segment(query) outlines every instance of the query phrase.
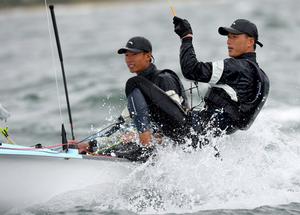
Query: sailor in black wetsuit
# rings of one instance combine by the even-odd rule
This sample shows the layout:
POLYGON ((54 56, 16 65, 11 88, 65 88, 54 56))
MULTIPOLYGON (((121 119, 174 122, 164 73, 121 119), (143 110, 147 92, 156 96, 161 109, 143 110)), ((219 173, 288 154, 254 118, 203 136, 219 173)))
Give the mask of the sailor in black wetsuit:
MULTIPOLYGON (((130 71, 138 75, 129 79, 126 84, 126 94, 128 101, 128 109, 130 114, 137 129, 139 137, 139 141, 141 145, 146 147, 150 146, 153 139, 153 135, 155 129, 176 141, 182 141, 184 133, 184 126, 186 119, 186 114, 187 104, 185 92, 182 84, 176 73, 170 70, 158 70, 152 62, 152 45, 145 37, 132 37, 127 43, 125 47, 118 50, 118 54, 124 54, 126 63, 130 71)), ((129 143, 131 138, 129 137, 129 143)), ((125 142, 127 141, 125 137, 125 142)))
MULTIPOLYGON (((185 127, 187 119, 186 110, 187 112, 187 100, 183 86, 179 78, 176 73, 168 69, 162 70, 158 70, 152 62, 152 45, 146 38, 137 36, 130 39, 127 43, 125 47, 118 50, 118 54, 125 54, 125 61, 130 72, 137 75, 127 80, 125 90, 128 101, 128 110, 131 117, 138 132, 138 138, 140 145, 135 142, 135 133, 127 133, 122 138, 123 144, 120 144, 108 153, 114 152, 119 157, 123 157, 133 161, 146 161, 152 151, 153 147, 151 146, 154 139, 160 140, 162 135, 168 136, 176 142, 181 143, 187 132, 185 127)), ((84 153, 96 146, 91 146, 87 143, 79 143, 78 148, 80 153, 84 153)))
POLYGON ((218 30, 219 33, 228 37, 227 42, 229 58, 220 61, 212 62, 202 62, 197 60, 192 42, 193 36, 191 27, 188 21, 175 16, 173 20, 175 31, 180 37, 182 41, 180 51, 180 64, 184 77, 190 80, 209 83, 211 87, 205 98, 205 110, 198 112, 191 112, 191 124, 198 133, 204 134, 209 130, 215 129, 215 135, 219 135, 224 132, 228 134, 235 132, 238 129, 247 129, 252 123, 263 106, 268 95, 269 87, 269 81, 267 76, 259 66, 256 60, 256 44, 262 47, 262 43, 258 41, 258 33, 256 25, 249 21, 244 19, 239 19, 233 22, 230 27, 220 27, 218 30))

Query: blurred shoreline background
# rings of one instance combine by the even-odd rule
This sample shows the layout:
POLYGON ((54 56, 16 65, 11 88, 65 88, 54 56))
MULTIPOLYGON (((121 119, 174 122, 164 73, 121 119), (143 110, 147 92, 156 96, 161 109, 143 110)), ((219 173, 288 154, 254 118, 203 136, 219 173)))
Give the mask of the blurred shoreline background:
MULTIPOLYGON (((0 10, 3 9, 19 8, 20 7, 25 8, 36 7, 40 7, 44 6, 45 2, 45 0, 1 0, 0 3, 0 10)), ((86 3, 95 4, 108 4, 117 3, 132 2, 146 2, 147 0, 99 0, 48 0, 47 3, 50 4, 65 4, 63 5, 72 4, 88 4, 86 3)))

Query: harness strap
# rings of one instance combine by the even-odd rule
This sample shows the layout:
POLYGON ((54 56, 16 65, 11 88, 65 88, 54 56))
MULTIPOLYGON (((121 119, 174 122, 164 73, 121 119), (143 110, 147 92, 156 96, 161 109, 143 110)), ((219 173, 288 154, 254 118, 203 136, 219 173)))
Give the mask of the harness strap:
POLYGON ((176 102, 172 99, 161 89, 156 85, 147 79, 141 76, 136 76, 131 78, 127 81, 125 90, 127 98, 134 88, 139 88, 145 97, 146 96, 151 102, 151 104, 153 104, 173 119, 180 123, 185 123, 186 121, 186 114, 184 110, 181 106, 181 105, 176 102))

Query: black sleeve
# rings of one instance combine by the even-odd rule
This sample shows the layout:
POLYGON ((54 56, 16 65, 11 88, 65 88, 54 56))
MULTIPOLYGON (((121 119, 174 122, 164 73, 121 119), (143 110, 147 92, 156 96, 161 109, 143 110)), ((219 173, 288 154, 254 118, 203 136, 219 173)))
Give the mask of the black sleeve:
POLYGON ((180 52, 180 62, 182 73, 184 77, 190 80, 193 80, 201 82, 209 82, 211 78, 212 74, 212 63, 210 62, 205 63, 197 60, 196 56, 192 42, 192 38, 184 38, 181 45, 180 52))

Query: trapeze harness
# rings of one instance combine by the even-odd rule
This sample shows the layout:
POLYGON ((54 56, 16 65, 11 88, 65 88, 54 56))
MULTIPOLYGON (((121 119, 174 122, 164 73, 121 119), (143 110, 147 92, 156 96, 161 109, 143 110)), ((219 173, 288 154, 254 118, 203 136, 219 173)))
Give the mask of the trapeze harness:
POLYGON ((262 69, 259 68, 257 64, 249 60, 246 61, 252 66, 257 81, 256 86, 256 92, 255 97, 252 101, 246 102, 237 102, 233 101, 230 97, 224 90, 217 87, 212 87, 204 99, 208 107, 208 108, 221 109, 231 118, 234 124, 235 129, 230 132, 233 133, 236 129, 245 130, 250 127, 264 105, 268 95, 269 91, 269 80, 267 76, 262 69))
POLYGON ((187 115, 186 111, 187 107, 187 99, 185 93, 184 88, 181 82, 176 73, 171 70, 155 70, 153 75, 151 76, 150 80, 142 76, 136 76, 131 78, 127 81, 125 90, 127 98, 133 90, 137 88, 141 91, 145 98, 147 102, 150 114, 151 121, 155 122, 161 131, 167 136, 177 141, 187 132, 185 127, 187 120, 187 115), (179 96, 183 98, 183 102, 180 104, 172 99, 169 95, 155 84, 160 74, 164 73, 169 73, 176 81, 179 88, 179 96))

